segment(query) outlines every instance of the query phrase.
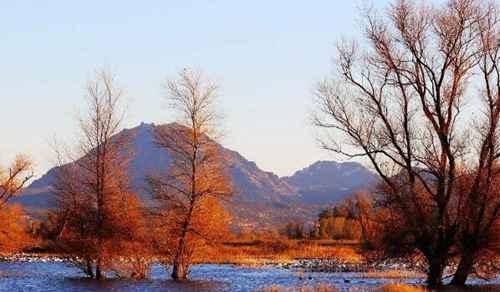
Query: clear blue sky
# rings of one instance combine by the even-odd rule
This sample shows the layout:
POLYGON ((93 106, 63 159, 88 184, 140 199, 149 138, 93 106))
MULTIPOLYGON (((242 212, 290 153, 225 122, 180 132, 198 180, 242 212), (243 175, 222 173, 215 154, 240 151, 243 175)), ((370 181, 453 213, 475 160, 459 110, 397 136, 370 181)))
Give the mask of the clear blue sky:
MULTIPOLYGON (((3 1, 0 5, 0 135, 0 162, 4 163, 20 152, 28 154, 37 164, 37 175, 43 174, 52 164, 54 156, 50 146, 53 136, 66 141, 74 137, 76 111, 83 106, 84 85, 96 67, 107 66, 112 69, 127 92, 128 115, 124 126, 133 127, 142 121, 160 123, 173 121, 163 98, 164 93, 161 86, 165 79, 184 67, 193 67, 202 69, 222 85, 221 101, 225 115, 224 126, 226 135, 222 143, 257 163, 263 169, 285 176, 319 159, 337 159, 317 147, 315 131, 308 121, 314 83, 330 72, 335 42, 341 37, 359 34, 358 2, 340 0, 310 1, 200 1, 20 1, 3 1)), ((386 1, 375 1, 377 6, 384 6, 386 1)))

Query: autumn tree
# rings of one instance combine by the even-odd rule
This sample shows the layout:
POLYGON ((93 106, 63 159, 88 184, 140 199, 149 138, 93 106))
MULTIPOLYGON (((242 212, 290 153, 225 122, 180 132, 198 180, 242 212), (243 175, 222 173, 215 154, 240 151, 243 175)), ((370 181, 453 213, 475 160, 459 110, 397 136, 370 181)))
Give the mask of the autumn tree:
POLYGON ((34 238, 30 233, 30 227, 28 219, 21 206, 16 204, 17 205, 9 205, 5 206, 0 209, 0 252, 5 253, 10 253, 22 251, 24 249, 34 246, 36 242, 34 238))
POLYGON ((347 199, 338 203, 331 208, 326 209, 320 212, 316 222, 318 237, 324 239, 360 239, 361 235, 360 224, 360 216, 358 216, 355 206, 355 201, 351 199, 347 199))
POLYGON ((10 167, 6 170, 0 168, 0 208, 4 206, 8 201, 12 197, 19 193, 22 189, 33 176, 32 162, 27 158, 21 155, 18 155, 10 167))
MULTIPOLYGON (((454 254, 457 237, 462 233, 460 207, 463 202, 469 200, 479 201, 476 192, 485 187, 472 187, 469 193, 458 193, 459 169, 471 169, 475 177, 482 177, 485 167, 497 153, 496 132, 498 117, 497 64, 496 45, 484 45, 485 33, 491 40, 498 37, 497 13, 489 3, 479 0, 449 0, 442 6, 417 5, 410 1, 398 0, 388 9, 386 19, 370 10, 365 14, 364 41, 361 46, 354 42, 340 42, 337 47, 337 74, 331 79, 320 83, 317 88, 318 112, 313 122, 319 127, 332 130, 322 141, 323 148, 351 157, 364 157, 369 161, 382 180, 375 203, 384 210, 384 223, 386 251, 393 255, 405 255, 417 250, 424 256, 428 265, 427 282, 431 285, 441 285, 444 269, 454 254), (470 116, 463 113, 472 103, 475 111, 486 114, 485 122, 478 128, 470 124, 470 116), (486 104, 473 103, 479 96, 486 96, 486 104), (473 153, 476 145, 483 149, 479 155, 473 153), (480 86, 480 92, 471 88, 470 83, 480 86), (476 78, 478 71, 484 78, 476 78)), ((487 186, 491 183, 486 179, 482 183, 487 186)), ((483 207, 491 201, 482 202, 483 207)))
POLYGON ((7 170, 0 168, 0 251, 5 252, 16 252, 28 247, 35 242, 28 232, 28 223, 22 208, 18 205, 13 205, 7 204, 10 199, 21 191, 33 176, 32 162, 26 157, 19 155, 7 170))
MULTIPOLYGON (((129 258, 130 253, 134 253, 140 256, 144 254, 139 245, 143 244, 147 249, 144 239, 144 225, 141 204, 136 194, 132 192, 129 182, 127 168, 130 152, 127 147, 129 138, 125 134, 117 135, 121 128, 123 113, 120 109, 122 90, 116 86, 114 76, 105 71, 98 71, 95 80, 90 81, 87 86, 88 111, 80 119, 80 140, 75 154, 59 153, 59 157, 65 156, 68 161, 57 168, 55 181, 52 187, 57 199, 57 208, 51 212, 55 213, 56 245, 78 266, 90 277, 97 279, 103 279, 105 270, 116 270, 115 264, 119 257, 129 258)), ((145 276, 144 270, 129 276, 137 277, 145 276)))
POLYGON ((163 233, 166 243, 161 246, 162 254, 169 255, 169 263, 173 265, 172 279, 182 280, 187 278, 194 254, 200 243, 208 243, 217 241, 217 236, 227 225, 227 220, 220 202, 232 193, 232 188, 224 166, 224 160, 220 147, 213 140, 217 117, 215 107, 217 86, 204 78, 202 74, 186 70, 180 73, 179 79, 167 82, 168 99, 174 110, 179 116, 177 123, 161 127, 157 127, 155 131, 155 140, 157 145, 168 152, 172 159, 171 163, 166 174, 149 176, 148 181, 152 193, 160 205, 161 223, 158 225, 165 226, 163 233))
POLYGON ((290 222, 285 225, 281 230, 279 230, 281 234, 285 236, 289 239, 304 239, 306 236, 306 232, 304 229, 304 224, 302 223, 298 223, 290 222))
POLYGON ((365 250, 372 251, 378 244, 380 234, 381 226, 385 220, 383 219, 385 214, 375 207, 375 203, 373 198, 369 192, 365 191, 355 192, 351 205, 349 203, 350 212, 358 223, 360 240, 365 250))

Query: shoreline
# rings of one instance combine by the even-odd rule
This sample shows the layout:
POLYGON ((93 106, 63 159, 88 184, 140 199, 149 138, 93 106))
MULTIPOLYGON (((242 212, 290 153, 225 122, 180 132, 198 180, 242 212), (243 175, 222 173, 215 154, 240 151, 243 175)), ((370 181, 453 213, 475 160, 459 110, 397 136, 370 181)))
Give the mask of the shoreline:
MULTIPOLYGON (((371 278, 420 278, 425 276, 424 274, 406 269, 396 269, 396 267, 404 268, 404 264, 400 264, 383 267, 375 264, 357 263, 349 263, 344 261, 329 259, 291 259, 281 260, 260 258, 258 259, 251 259, 247 262, 242 261, 226 262, 197 262, 192 265, 230 265, 243 267, 260 268, 278 268, 300 273, 329 273, 333 274, 346 273, 357 275, 356 278, 362 277, 371 278)), ((10 255, 0 255, 0 262, 13 263, 62 263, 70 261, 60 254, 19 253, 10 255)), ((159 263, 159 260, 152 260, 153 263, 159 263)))

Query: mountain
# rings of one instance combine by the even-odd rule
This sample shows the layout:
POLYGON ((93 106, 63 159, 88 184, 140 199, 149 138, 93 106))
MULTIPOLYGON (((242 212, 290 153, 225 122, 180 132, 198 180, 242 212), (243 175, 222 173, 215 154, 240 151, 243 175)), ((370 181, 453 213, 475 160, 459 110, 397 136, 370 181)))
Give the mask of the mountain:
POLYGON ((378 180, 376 175, 359 163, 355 162, 345 162, 341 163, 333 161, 319 161, 303 169, 296 172, 291 176, 282 179, 295 188, 301 196, 302 202, 310 204, 326 204, 341 200, 350 195, 356 191, 369 189, 376 184, 378 180))
MULTIPOLYGON (((235 194, 231 200, 224 203, 232 215, 234 226, 242 227, 263 226, 267 227, 292 221, 307 221, 312 219, 324 206, 350 194, 354 190, 364 187, 375 180, 375 176, 359 164, 354 163, 318 162, 296 173, 292 177, 281 178, 270 172, 263 171, 253 162, 246 159, 237 152, 226 148, 220 145, 221 152, 228 163, 228 168, 233 184, 235 194)), ((176 124, 156 125, 143 123, 137 127, 123 130, 117 136, 125 135, 131 142, 128 150, 132 155, 128 169, 134 189, 142 198, 144 202, 149 204, 153 203, 151 195, 146 191, 145 176, 149 173, 165 173, 171 161, 170 155, 154 143, 153 134, 156 127, 168 128, 180 126, 176 124)), ((50 187, 55 178, 55 167, 33 183, 19 196, 13 199, 14 203, 21 203, 33 216, 39 216, 48 208, 54 205, 55 201, 50 187)))
MULTIPOLYGON (((246 226, 258 224, 266 225, 278 222, 285 222, 293 217, 296 212, 290 212, 288 208, 299 196, 295 189, 272 173, 263 171, 253 162, 246 159, 238 153, 229 149, 220 146, 222 154, 227 161, 229 170, 233 183, 235 194, 231 201, 225 203, 232 214, 236 225, 241 226, 246 226)), ((154 143, 153 134, 155 127, 162 127, 166 128, 178 126, 178 124, 156 125, 143 123, 139 126, 121 131, 117 136, 125 135, 131 140, 128 151, 132 154, 128 170, 135 190, 147 204, 152 202, 152 196, 146 191, 145 176, 149 173, 165 173, 171 161, 171 157, 165 150, 161 149, 154 143)), ((22 204, 30 214, 38 215, 46 209, 54 205, 55 201, 50 187, 54 180, 56 169, 51 169, 39 179, 34 181, 19 197, 14 198, 12 202, 22 204)))

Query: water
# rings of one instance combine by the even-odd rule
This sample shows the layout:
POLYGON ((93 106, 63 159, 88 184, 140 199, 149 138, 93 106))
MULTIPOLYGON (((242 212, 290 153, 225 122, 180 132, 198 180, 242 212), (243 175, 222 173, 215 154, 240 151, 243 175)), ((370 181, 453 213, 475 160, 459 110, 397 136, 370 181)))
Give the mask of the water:
POLYGON ((49 262, 38 261, 34 262, 0 262, 0 291, 141 291, 253 291, 274 285, 285 287, 292 287, 315 286, 319 284, 326 284, 335 286, 343 290, 347 290, 355 286, 359 292, 388 283, 410 283, 415 284, 422 283, 424 279, 367 279, 356 273, 322 273, 316 272, 304 273, 273 266, 257 267, 246 267, 231 265, 197 265, 192 268, 190 281, 179 283, 168 279, 169 271, 158 265, 154 266, 149 279, 140 281, 128 280, 110 280, 98 281, 85 279, 83 274, 77 269, 62 262, 49 262))

